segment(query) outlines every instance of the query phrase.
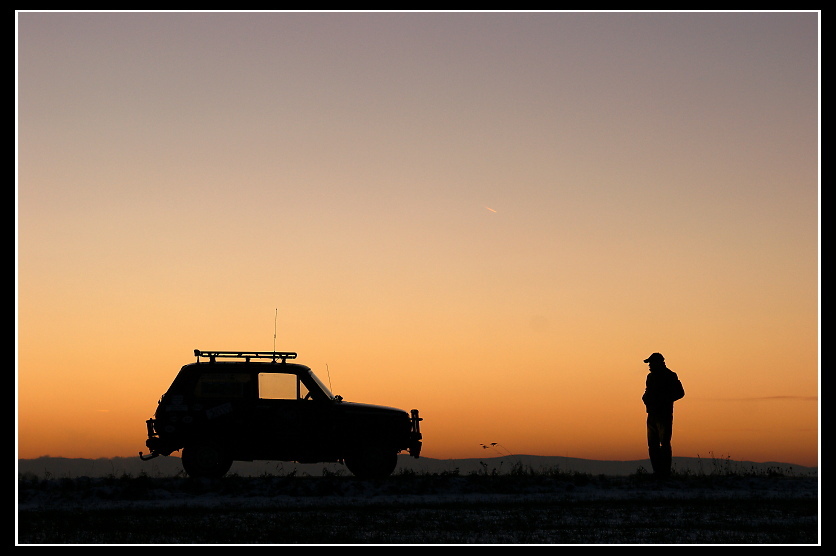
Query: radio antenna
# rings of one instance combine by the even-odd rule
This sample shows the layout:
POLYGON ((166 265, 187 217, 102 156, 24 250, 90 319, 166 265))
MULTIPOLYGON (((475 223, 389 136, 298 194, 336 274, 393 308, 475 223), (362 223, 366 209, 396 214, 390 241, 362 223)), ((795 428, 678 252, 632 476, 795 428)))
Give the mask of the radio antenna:
POLYGON ((275 310, 274 322, 274 326, 273 347, 273 352, 277 351, 276 350, 276 341, 277 321, 277 307, 275 310))
POLYGON ((330 373, 327 362, 326 365, 326 370, 328 378, 329 384, 329 389, 331 389, 333 393, 332 387, 331 384, 330 373))

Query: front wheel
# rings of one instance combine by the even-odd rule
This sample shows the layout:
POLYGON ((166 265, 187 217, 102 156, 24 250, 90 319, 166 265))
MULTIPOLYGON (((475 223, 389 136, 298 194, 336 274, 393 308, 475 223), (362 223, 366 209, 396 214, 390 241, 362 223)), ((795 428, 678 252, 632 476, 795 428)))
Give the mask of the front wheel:
POLYGON ((183 448, 182 460, 183 468, 188 475, 193 478, 220 478, 228 472, 232 464, 232 460, 225 450, 216 443, 212 442, 202 442, 188 445, 183 448))
POLYGON ((351 473, 355 476, 362 479, 378 479, 388 477, 395 469, 397 465, 397 452, 392 450, 381 447, 368 447, 358 450, 353 453, 344 460, 346 465, 351 473))

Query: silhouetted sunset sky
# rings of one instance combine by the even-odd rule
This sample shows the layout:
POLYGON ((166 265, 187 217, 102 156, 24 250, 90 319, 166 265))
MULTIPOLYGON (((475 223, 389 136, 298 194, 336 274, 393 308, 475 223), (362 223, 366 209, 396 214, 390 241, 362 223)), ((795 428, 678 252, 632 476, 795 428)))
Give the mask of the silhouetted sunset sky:
POLYGON ((114 457, 145 451, 145 421, 181 366, 194 361, 193 350, 273 350, 291 350, 346 400, 420 409, 426 457, 479 457, 499 455, 481 446, 496 442, 511 453, 625 460, 647 458, 643 394, 648 354, 660 351, 685 385, 686 397, 675 405, 673 455, 818 465, 820 428, 820 11, 800 12, 339 12, 17 12, 16 322, 17 456, 114 457))

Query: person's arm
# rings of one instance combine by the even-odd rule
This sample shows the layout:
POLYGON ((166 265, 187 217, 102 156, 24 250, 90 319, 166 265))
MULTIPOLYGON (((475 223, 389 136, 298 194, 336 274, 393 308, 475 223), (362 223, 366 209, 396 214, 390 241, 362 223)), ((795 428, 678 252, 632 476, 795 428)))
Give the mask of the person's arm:
POLYGON ((676 401, 683 398, 685 395, 684 387, 676 374, 674 374, 671 386, 671 393, 672 401, 676 401))

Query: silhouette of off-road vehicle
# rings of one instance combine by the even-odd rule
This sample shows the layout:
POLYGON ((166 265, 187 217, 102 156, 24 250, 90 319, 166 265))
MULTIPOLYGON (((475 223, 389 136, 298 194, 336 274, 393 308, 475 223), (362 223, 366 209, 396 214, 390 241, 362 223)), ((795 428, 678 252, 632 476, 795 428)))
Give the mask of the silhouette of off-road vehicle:
POLYGON ((418 410, 407 411, 390 407, 343 401, 341 397, 333 395, 308 366, 286 362, 297 357, 295 352, 265 352, 205 351, 195 350, 196 362, 183 366, 159 402, 154 417, 146 421, 148 455, 138 454, 144 460, 182 450, 182 466, 190 477, 215 478, 225 475, 234 461, 272 460, 305 463, 342 462, 355 477, 370 479, 390 476, 397 464, 397 455, 404 450, 417 459, 422 447, 418 410))

